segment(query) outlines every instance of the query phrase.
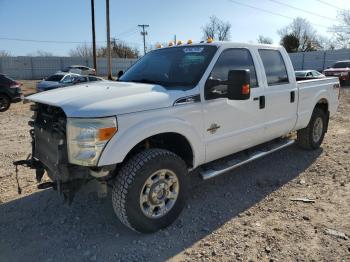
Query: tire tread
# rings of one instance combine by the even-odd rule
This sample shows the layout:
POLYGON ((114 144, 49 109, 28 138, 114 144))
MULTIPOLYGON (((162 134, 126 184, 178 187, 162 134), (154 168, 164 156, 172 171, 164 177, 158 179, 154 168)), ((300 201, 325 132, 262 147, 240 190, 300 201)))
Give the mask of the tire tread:
POLYGON ((127 215, 127 195, 129 187, 133 182, 139 170, 148 162, 158 157, 173 157, 183 160, 173 153, 167 150, 154 148, 143 151, 137 154, 127 161, 123 167, 120 170, 116 178, 112 192, 112 202, 115 213, 121 222, 126 226, 135 231, 137 231, 131 224, 127 215))

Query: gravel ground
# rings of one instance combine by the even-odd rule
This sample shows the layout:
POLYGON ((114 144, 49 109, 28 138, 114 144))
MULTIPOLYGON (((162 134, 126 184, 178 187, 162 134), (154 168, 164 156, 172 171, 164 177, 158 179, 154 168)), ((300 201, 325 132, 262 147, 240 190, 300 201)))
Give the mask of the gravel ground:
MULTIPOLYGON (((0 115, 0 261, 191 261, 195 260, 238 261, 350 261, 350 152, 350 89, 343 89, 342 94, 341 105, 337 114, 332 120, 322 148, 312 152, 302 150, 295 146, 283 150, 239 168, 232 172, 211 180, 203 181, 193 174, 191 194, 187 207, 175 224, 163 231, 150 235, 141 235, 127 229, 117 220, 113 212, 110 199, 100 200, 88 188, 78 194, 72 206, 65 206, 55 191, 50 189, 41 191, 37 190, 33 171, 20 167, 20 183, 23 188, 23 194, 18 196, 12 161, 25 158, 30 151, 29 137, 27 123, 30 116, 29 105, 20 103, 12 106, 10 110, 0 115), (307 198, 315 201, 310 203, 290 200, 294 198, 307 198)), ((26 94, 31 92, 30 83, 25 83, 26 94)))

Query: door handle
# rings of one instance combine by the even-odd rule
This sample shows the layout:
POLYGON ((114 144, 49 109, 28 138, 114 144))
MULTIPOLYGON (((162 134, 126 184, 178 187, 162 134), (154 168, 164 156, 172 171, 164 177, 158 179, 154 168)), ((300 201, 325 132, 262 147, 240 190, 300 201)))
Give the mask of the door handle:
POLYGON ((290 96, 290 102, 293 103, 295 102, 295 91, 291 91, 290 96))
POLYGON ((264 109, 265 107, 265 96, 260 96, 259 99, 259 107, 260 109, 264 109))
POLYGON ((260 97, 255 97, 254 96, 253 101, 259 101, 259 108, 261 109, 265 108, 265 96, 258 96, 260 97))

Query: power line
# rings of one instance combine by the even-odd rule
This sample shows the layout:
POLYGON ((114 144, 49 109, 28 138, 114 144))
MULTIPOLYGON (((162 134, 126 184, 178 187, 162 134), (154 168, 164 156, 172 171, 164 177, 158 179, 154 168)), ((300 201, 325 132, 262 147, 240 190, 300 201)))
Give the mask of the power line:
MULTIPOLYGON (((89 43, 93 43, 90 41, 68 41, 50 40, 40 40, 30 39, 16 38, 0 37, 0 40, 18 41, 25 42, 45 43, 49 43, 64 44, 78 44, 89 43)), ((105 43, 107 41, 96 41, 99 42, 103 42, 105 43)))
POLYGON ((339 7, 329 3, 325 1, 319 0, 315 0, 323 4, 334 8, 340 10, 345 10, 339 7))
POLYGON ((138 32, 138 28, 136 27, 131 27, 133 28, 129 28, 129 29, 122 32, 116 35, 119 37, 124 36, 124 37, 126 36, 130 36, 138 32))
MULTIPOLYGON (((244 3, 239 2, 234 0, 227 0, 230 2, 239 5, 243 6, 257 10, 267 13, 277 16, 279 16, 287 19, 294 20, 294 17, 292 17, 284 15, 277 13, 261 8, 257 7, 244 3)), ((328 26, 312 23, 311 22, 309 23, 317 27, 329 28, 328 26)))
POLYGON ((311 11, 306 10, 301 8, 290 5, 286 3, 283 3, 279 1, 275 0, 268 0, 270 1, 280 5, 289 7, 289 8, 293 9, 306 13, 316 16, 326 19, 334 21, 338 21, 334 18, 333 18, 325 16, 315 13, 311 11))
MULTIPOLYGON (((92 41, 70 41, 52 40, 44 40, 30 39, 18 38, 4 37, 0 37, 0 40, 13 41, 25 42, 42 43, 62 44, 92 44, 92 41)), ((127 32, 128 34, 127 36, 125 32, 116 36, 119 36, 127 37, 138 32, 137 28, 131 32, 127 32)), ((108 41, 95 41, 101 43, 105 43, 108 41)))

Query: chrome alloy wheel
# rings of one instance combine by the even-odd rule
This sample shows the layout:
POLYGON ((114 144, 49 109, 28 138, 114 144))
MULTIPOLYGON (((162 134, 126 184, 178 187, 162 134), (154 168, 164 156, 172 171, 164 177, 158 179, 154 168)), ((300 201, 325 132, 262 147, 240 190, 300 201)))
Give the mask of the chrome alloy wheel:
POLYGON ((320 117, 316 118, 316 119, 314 123, 312 135, 313 140, 315 143, 319 142, 320 138, 321 139, 323 132, 323 122, 321 117, 320 117))
POLYGON ((152 174, 146 181, 143 186, 141 191, 140 198, 140 206, 142 211, 147 217, 152 218, 159 218, 167 214, 172 208, 176 202, 179 194, 179 183, 178 179, 176 175, 173 171, 166 169, 161 169, 152 174))

